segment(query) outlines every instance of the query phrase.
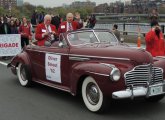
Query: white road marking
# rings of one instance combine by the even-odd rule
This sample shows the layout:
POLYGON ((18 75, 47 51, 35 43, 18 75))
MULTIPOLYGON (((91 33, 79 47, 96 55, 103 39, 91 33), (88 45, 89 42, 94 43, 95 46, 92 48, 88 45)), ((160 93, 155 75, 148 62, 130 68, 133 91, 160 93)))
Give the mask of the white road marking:
POLYGON ((7 66, 9 64, 1 61, 0 60, 0 64, 5 65, 3 66, 7 66))

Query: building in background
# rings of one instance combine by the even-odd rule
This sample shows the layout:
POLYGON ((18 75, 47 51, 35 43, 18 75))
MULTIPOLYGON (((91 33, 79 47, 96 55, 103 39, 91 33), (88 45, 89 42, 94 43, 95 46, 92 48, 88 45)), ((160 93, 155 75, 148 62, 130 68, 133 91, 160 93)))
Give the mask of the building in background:
POLYGON ((78 8, 89 7, 93 8, 96 7, 96 2, 92 2, 89 0, 82 2, 78 1, 72 2, 73 3, 69 6, 72 8, 78 8))
POLYGON ((0 7, 4 7, 3 8, 11 10, 11 8, 16 6, 17 4, 17 0, 0 0, 0 7))
POLYGON ((17 6, 22 6, 23 4, 23 0, 17 0, 17 6))

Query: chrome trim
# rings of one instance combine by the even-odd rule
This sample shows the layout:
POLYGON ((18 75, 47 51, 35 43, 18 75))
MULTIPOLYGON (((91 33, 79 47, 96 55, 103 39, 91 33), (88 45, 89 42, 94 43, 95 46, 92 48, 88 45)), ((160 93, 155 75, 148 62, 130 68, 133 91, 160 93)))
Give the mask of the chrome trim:
POLYGON ((111 64, 103 63, 99 63, 106 66, 112 68, 112 70, 109 75, 111 80, 115 82, 117 82, 121 77, 121 72, 120 71, 115 65, 111 64), (117 69, 120 73, 120 78, 118 80, 114 80, 113 77, 114 73, 117 69))
POLYGON ((117 67, 116 66, 112 64, 102 63, 99 64, 104 65, 113 69, 117 67))
MULTIPOLYGON (((90 44, 94 44, 92 43, 88 43, 75 45, 71 44, 70 39, 69 40, 68 35, 73 34, 80 33, 84 33, 84 32, 84 31, 82 31, 74 32, 76 31, 69 33, 68 32, 67 37, 68 41, 71 46, 78 46, 90 44)), ((100 43, 100 41, 96 35, 94 31, 95 30, 91 30, 89 31, 85 31, 85 32, 91 32, 92 33, 93 33, 98 41, 98 42, 95 43, 100 43)))
POLYGON ((130 61, 130 59, 126 58, 120 58, 110 57, 106 57, 96 56, 82 55, 70 54, 70 56, 84 57, 95 58, 108 59, 122 60, 130 61))
POLYGON ((82 55, 72 54, 58 53, 50 52, 42 51, 32 50, 35 51, 45 53, 51 54, 64 55, 68 55, 72 57, 80 57, 91 58, 95 58, 108 59, 121 60, 130 61, 130 59, 126 58, 122 58, 110 57, 106 57, 96 56, 82 55))
POLYGON ((113 68, 110 74, 110 77, 112 81, 117 82, 119 79, 120 81, 121 76, 121 73, 119 69, 115 67, 116 68, 113 68), (114 80, 113 76, 116 70, 117 71, 119 72, 119 76, 120 76, 117 80, 114 80))
POLYGON ((125 73, 124 76, 126 86, 128 86, 128 87, 132 85, 135 86, 145 85, 150 84, 159 83, 163 81, 163 69, 159 67, 155 67, 151 65, 153 64, 149 64, 145 65, 140 65, 136 66, 131 70, 125 73))
POLYGON ((165 59, 165 56, 157 56, 154 58, 160 58, 165 59))
MULTIPOLYGON (((112 98, 115 99, 122 99, 129 98, 142 97, 140 96, 147 97, 151 97, 148 95, 149 89, 150 87, 155 86, 162 86, 163 88, 163 93, 162 94, 165 94, 165 83, 158 83, 160 84, 151 85, 153 86, 141 87, 143 86, 139 87, 135 87, 131 89, 132 88, 128 88, 124 90, 118 91, 112 93, 112 98)), ((157 94, 160 95, 161 95, 161 94, 157 94)))
POLYGON ((34 80, 34 82, 47 86, 57 89, 71 93, 72 92, 68 89, 64 89, 57 86, 52 85, 48 83, 36 80, 34 80))
POLYGON ((105 74, 99 73, 88 71, 86 71, 86 72, 98 75, 109 77, 109 75, 105 74))
POLYGON ((69 60, 80 61, 87 61, 91 59, 88 58, 76 57, 69 57, 69 60))
POLYGON ((100 44, 101 42, 96 34, 94 30, 93 31, 93 32, 96 38, 99 42, 100 44))

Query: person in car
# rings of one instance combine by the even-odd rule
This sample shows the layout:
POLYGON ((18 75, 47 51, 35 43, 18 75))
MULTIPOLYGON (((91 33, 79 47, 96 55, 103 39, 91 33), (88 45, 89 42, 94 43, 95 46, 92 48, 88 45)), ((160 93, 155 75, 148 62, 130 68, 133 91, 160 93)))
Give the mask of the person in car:
POLYGON ((45 41, 49 41, 50 42, 55 39, 56 36, 58 36, 58 32, 55 26, 51 24, 51 18, 52 20, 51 15, 48 14, 44 16, 44 22, 40 24, 39 23, 36 29, 35 37, 37 41, 37 44, 40 46, 44 46, 45 42, 45 41))
POLYGON ((75 30, 79 29, 83 27, 83 23, 81 19, 80 18, 80 14, 77 13, 74 18, 74 15, 72 13, 68 13, 66 16, 66 21, 62 22, 59 27, 58 30, 59 33, 63 33, 69 31, 75 30))

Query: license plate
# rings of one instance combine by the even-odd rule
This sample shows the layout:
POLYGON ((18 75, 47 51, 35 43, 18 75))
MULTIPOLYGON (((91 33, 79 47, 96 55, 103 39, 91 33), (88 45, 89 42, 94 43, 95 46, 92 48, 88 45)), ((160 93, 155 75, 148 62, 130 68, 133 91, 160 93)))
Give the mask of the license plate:
POLYGON ((150 87, 150 96, 159 95, 157 94, 162 94, 163 92, 163 86, 154 86, 150 87))

